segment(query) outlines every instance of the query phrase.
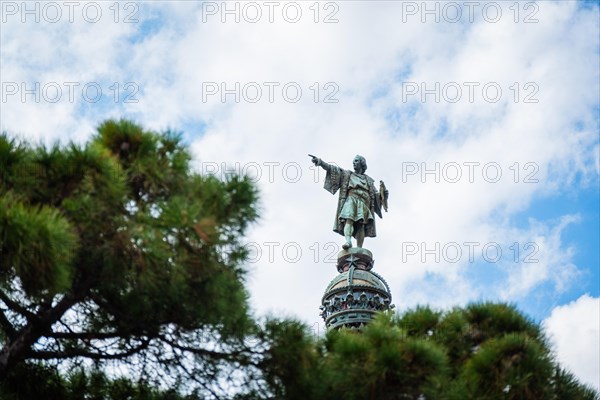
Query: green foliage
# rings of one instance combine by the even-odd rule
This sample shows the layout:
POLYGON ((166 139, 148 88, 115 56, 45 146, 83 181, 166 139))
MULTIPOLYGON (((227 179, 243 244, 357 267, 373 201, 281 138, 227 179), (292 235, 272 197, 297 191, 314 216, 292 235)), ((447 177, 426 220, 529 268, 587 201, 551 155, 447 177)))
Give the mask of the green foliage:
POLYGON ((0 199, 0 224, 3 228, 0 240, 2 244, 2 265, 0 265, 0 278, 4 282, 19 278, 25 292, 32 296, 53 295, 67 289, 72 275, 72 258, 77 239, 75 232, 68 220, 61 215, 57 210, 47 206, 29 207, 18 201, 17 195, 9 194, 0 199), (35 269, 30 267, 36 265, 35 269))
POLYGON ((147 365, 162 365, 149 378, 174 383, 186 376, 200 388, 227 374, 224 366, 248 362, 248 350, 242 339, 256 328, 249 314, 243 264, 247 253, 242 241, 248 227, 256 218, 257 190, 247 178, 233 177, 225 182, 196 174, 190 168, 191 156, 180 135, 169 131, 161 133, 149 131, 130 121, 109 120, 101 124, 90 143, 47 146, 33 145, 0 135, 0 326, 0 377, 28 360, 49 360, 66 368, 88 358, 101 366, 114 359, 136 366, 129 370, 142 374, 147 365))
POLYGON ((328 332, 324 339, 315 342, 306 327, 298 323, 272 321, 266 325, 265 332, 270 347, 261 368, 271 394, 265 398, 265 392, 255 398, 296 399, 375 399, 379 400, 412 398, 422 393, 435 393, 446 370, 446 358, 444 352, 437 344, 423 339, 409 337, 384 314, 360 332, 345 330, 328 332))
POLYGON ((552 387, 553 389, 551 399, 556 400, 564 399, 581 400, 600 400, 600 394, 591 388, 578 382, 576 378, 569 372, 557 366, 555 369, 554 374, 551 380, 552 387))
POLYGON ((368 399, 400 399, 416 397, 421 393, 430 393, 434 391, 446 368, 446 358, 441 348, 436 344, 428 340, 409 336, 393 322, 389 316, 381 315, 360 333, 352 331, 331 332, 327 337, 325 345, 328 351, 325 355, 325 368, 332 371, 331 388, 327 391, 332 394, 331 398, 368 399))
POLYGON ((108 378, 102 371, 96 370, 89 372, 79 369, 75 370, 68 374, 61 374, 56 368, 30 363, 22 363, 11 370, 7 377, 0 384, 0 399, 7 400, 41 399, 48 400, 80 400, 84 399, 93 400, 197 400, 201 398, 193 395, 183 396, 173 389, 165 390, 159 389, 143 381, 135 382, 122 378, 112 379, 108 378), (35 384, 23 384, 28 381, 35 384))
POLYGON ((483 399, 537 399, 548 398, 552 390, 549 384, 552 374, 553 366, 547 351, 537 342, 523 333, 509 334, 496 338, 492 338, 485 342, 466 364, 463 370, 464 379, 471 397, 483 399))
MULTIPOLYGON (((269 359, 264 371, 270 394, 252 397, 258 399, 374 399, 499 400, 554 400, 563 399, 600 400, 598 393, 582 384, 557 366, 539 326, 521 313, 512 304, 476 303, 463 308, 456 308, 444 313, 421 306, 397 316, 382 314, 361 331, 342 330, 328 332, 325 338, 311 343, 309 329, 296 324, 292 331, 278 330, 268 352, 279 355, 269 359)), ((276 332, 271 326, 269 332, 276 332)))
POLYGON ((314 392, 314 386, 312 381, 317 366, 318 352, 303 323, 291 320, 269 320, 265 325, 260 337, 262 343, 266 344, 268 348, 261 361, 260 367, 267 385, 272 392, 275 398, 283 398, 297 400, 312 398, 317 398, 314 392))
POLYGON ((408 335, 422 337, 427 337, 434 333, 434 331, 440 322, 441 312, 432 310, 429 307, 419 306, 414 310, 408 311, 399 318, 397 323, 408 335))
POLYGON ((37 364, 22 363, 15 366, 0 383, 0 398, 4 400, 17 400, 34 399, 57 400, 63 400, 67 399, 67 391, 63 385, 63 379, 57 371, 37 364))

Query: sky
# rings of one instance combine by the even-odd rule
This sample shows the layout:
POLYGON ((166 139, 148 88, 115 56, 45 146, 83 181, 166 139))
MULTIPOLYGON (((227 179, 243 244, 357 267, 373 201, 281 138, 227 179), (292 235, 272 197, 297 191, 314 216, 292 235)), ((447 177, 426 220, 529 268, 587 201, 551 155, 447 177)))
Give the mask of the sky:
POLYGON ((226 179, 230 173, 248 174, 259 187, 261 218, 246 237, 249 250, 247 285, 254 314, 300 318, 319 336, 325 332, 318 308, 325 286, 336 276, 335 259, 344 239, 332 231, 337 199, 323 188, 325 173, 311 164, 309 153, 350 170, 356 153, 366 157, 369 176, 389 189, 389 211, 377 220, 377 238, 366 238, 364 246, 374 253, 375 270, 388 281, 397 310, 403 311, 425 303, 442 310, 478 301, 510 302, 544 327, 559 361, 583 381, 600 390, 600 97, 599 3, 593 2, 551 1, 524 2, 424 2, 402 1, 242 2, 156 1, 38 2, 2 1, 0 31, 0 130, 37 143, 84 143, 107 118, 129 118, 149 129, 179 131, 192 150, 194 170, 226 179))

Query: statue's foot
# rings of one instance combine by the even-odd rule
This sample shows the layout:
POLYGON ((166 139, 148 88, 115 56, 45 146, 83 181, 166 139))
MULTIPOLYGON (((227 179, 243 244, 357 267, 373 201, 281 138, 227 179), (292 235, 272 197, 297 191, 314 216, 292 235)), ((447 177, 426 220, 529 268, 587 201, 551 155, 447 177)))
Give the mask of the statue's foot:
POLYGON ((352 247, 352 246, 351 242, 347 242, 343 244, 342 248, 345 250, 347 250, 352 247))

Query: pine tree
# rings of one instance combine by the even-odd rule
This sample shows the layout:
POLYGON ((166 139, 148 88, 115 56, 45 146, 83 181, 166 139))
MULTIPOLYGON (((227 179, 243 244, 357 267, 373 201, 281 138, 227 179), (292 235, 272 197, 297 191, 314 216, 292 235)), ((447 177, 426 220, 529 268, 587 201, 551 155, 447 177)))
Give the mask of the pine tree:
POLYGON ((236 177, 223 181, 193 173, 190 167, 191 156, 180 135, 169 131, 161 133, 148 131, 130 121, 108 120, 100 125, 92 139, 86 145, 32 145, 3 133, 0 137, 0 376, 6 386, 12 372, 27 365, 66 366, 88 365, 124 367, 129 377, 176 386, 185 379, 187 387, 204 388, 208 396, 231 377, 231 367, 250 363, 252 355, 242 341, 255 327, 248 311, 248 294, 243 284, 244 270, 241 266, 246 254, 242 239, 250 223, 256 219, 257 191, 248 179, 236 177))
POLYGON ((455 308, 447 312, 436 311, 426 307, 418 307, 398 315, 382 314, 361 331, 342 330, 328 332, 324 339, 313 341, 308 328, 298 323, 285 322, 286 329, 281 329, 285 321, 271 322, 268 336, 272 339, 268 356, 263 359, 262 370, 266 378, 267 388, 257 399, 334 399, 379 400, 406 399, 463 400, 467 399, 488 400, 600 400, 600 395, 592 389, 578 382, 571 374, 564 371, 553 357, 541 328, 510 304, 476 303, 463 308, 455 308))

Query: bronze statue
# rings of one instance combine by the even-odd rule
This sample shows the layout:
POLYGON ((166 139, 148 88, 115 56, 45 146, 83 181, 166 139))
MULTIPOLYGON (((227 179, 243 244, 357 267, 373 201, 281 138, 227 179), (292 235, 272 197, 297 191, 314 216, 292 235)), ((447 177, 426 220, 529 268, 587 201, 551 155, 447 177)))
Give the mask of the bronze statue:
POLYGON ((380 183, 380 192, 376 190, 373 179, 365 174, 367 167, 365 158, 359 155, 354 158, 353 163, 354 171, 345 170, 339 167, 326 163, 319 158, 309 154, 314 164, 321 167, 327 171, 324 188, 333 194, 340 190, 335 222, 333 230, 346 238, 346 242, 342 245, 344 250, 352 247, 351 236, 355 237, 358 247, 362 248, 365 237, 376 237, 375 214, 382 218, 381 207, 387 212, 387 201, 389 193, 382 180, 380 183))

